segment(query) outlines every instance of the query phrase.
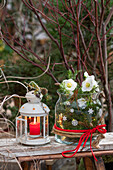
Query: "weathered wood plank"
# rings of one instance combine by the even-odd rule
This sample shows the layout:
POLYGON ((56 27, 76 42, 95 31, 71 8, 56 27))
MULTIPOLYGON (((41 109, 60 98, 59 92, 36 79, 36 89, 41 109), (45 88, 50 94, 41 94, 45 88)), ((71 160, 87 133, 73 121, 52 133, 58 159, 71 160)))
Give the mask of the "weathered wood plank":
MULTIPOLYGON (((50 155, 59 154, 66 150, 70 150, 75 148, 75 146, 73 145, 68 145, 57 143, 54 138, 55 137, 50 137, 51 142, 48 144, 40 146, 28 146, 22 145, 17 143, 15 138, 5 139, 1 139, 0 142, 0 154, 5 156, 8 157, 18 157, 31 156, 46 155, 50 155)), ((101 151, 108 150, 113 150, 113 133, 106 133, 105 136, 105 138, 101 140, 100 145, 100 149, 97 149, 101 151)), ((84 148, 84 151, 87 151, 89 149, 90 152, 89 146, 88 146, 84 148)))
POLYGON ((102 158, 103 157, 98 157, 96 162, 94 159, 95 165, 96 170, 105 170, 105 167, 104 162, 102 158))
MULTIPOLYGON (((54 154, 40 155, 37 156, 33 155, 35 156, 30 156, 18 157, 19 162, 27 161, 36 160, 40 160, 55 159, 64 159, 64 158, 61 153, 59 154, 54 154)), ((86 157, 92 157, 92 153, 90 152, 80 152, 76 153, 73 157, 77 158, 86 157)), ((110 151, 96 151, 94 152, 95 156, 99 156, 97 157, 104 155, 113 155, 113 150, 108 150, 110 151)), ((67 154, 68 157, 70 154, 67 154)))
POLYGON ((84 157, 83 160, 84 160, 85 170, 93 170, 94 169, 93 160, 92 159, 88 157, 84 157))

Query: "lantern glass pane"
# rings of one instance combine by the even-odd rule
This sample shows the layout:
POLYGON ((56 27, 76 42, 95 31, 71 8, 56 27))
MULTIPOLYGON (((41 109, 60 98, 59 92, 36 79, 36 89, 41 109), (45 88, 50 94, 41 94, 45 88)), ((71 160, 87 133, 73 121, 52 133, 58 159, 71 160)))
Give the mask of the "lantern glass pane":
POLYGON ((20 137, 20 119, 19 119, 20 117, 21 119, 21 116, 19 116, 19 118, 18 118, 17 119, 17 128, 16 126, 17 130, 16 128, 17 132, 17 138, 20 137))
POLYGON ((34 118, 29 116, 27 118, 27 131, 29 135, 30 131, 30 122, 31 124, 34 120, 34 118))
POLYGON ((22 119, 22 117, 20 115, 17 119, 17 138, 22 138, 20 139, 25 140, 25 119, 22 119))

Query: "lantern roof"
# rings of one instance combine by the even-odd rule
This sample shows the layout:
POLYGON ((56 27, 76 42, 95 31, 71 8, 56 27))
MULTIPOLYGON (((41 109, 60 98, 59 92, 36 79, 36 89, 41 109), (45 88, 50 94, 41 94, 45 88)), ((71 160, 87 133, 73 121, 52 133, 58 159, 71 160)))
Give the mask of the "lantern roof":
POLYGON ((30 115, 35 115, 48 114, 50 110, 48 106, 45 104, 41 102, 40 102, 42 98, 43 97, 41 93, 39 91, 39 95, 37 98, 36 96, 34 92, 35 91, 29 91, 31 92, 27 92, 26 96, 25 96, 28 102, 29 103, 24 103, 26 104, 22 105, 19 111, 22 115, 28 115, 32 116, 30 115))
POLYGON ((27 102, 29 103, 24 103, 26 104, 22 105, 19 111, 20 113, 26 115, 24 114, 28 115, 26 114, 30 115, 34 115, 35 113, 35 115, 40 114, 48 114, 50 110, 48 106, 45 104, 41 102, 39 103, 33 103, 35 104, 31 103, 27 102))

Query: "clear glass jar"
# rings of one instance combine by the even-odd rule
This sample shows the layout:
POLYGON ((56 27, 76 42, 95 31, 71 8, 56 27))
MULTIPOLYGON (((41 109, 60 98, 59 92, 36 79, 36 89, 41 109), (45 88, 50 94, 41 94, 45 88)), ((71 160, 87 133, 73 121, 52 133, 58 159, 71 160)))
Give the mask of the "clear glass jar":
MULTIPOLYGON (((90 94, 84 93, 86 94, 72 94, 74 95, 65 94, 61 93, 58 91, 59 98, 56 104, 55 109, 55 122, 56 126, 62 129, 75 130, 92 129, 92 128, 97 126, 98 125, 98 121, 100 118, 102 114, 101 103, 99 100, 99 95, 98 93, 90 94)), ((55 138, 57 142, 69 144, 78 142, 79 138, 74 139, 72 138, 67 137, 58 135, 55 135, 55 138)))

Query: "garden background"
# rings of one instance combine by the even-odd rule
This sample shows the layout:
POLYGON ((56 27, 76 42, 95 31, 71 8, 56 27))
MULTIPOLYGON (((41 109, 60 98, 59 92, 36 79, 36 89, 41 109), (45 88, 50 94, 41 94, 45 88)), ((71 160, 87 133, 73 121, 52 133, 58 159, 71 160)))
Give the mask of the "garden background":
MULTIPOLYGON (((104 104, 106 112, 106 116, 105 117, 108 131, 113 131, 113 110, 112 106, 113 100, 113 31, 113 2, 109 0, 89 0, 91 1, 83 0, 28 0, 8 0, 6 3, 2 0, 0 2, 0 67, 1 71, 0 84, 0 100, 3 101, 5 95, 17 94, 21 96, 24 96, 26 92, 24 88, 17 83, 6 83, 6 81, 19 81, 23 83, 27 82, 28 83, 32 80, 36 82, 40 87, 44 87, 48 89, 48 94, 44 97, 43 102, 47 104, 51 110, 49 122, 50 124, 50 133, 54 123, 54 112, 55 104, 58 98, 57 91, 58 87, 56 84, 67 78, 67 73, 70 69, 73 74, 78 71, 76 78, 80 85, 82 83, 84 71, 87 71, 90 75, 94 74, 99 83, 103 92, 104 104)), ((5 118, 15 122, 15 118, 17 114, 19 105, 18 106, 19 100, 14 97, 14 105, 10 106, 12 100, 5 103, 1 111, 1 118, 5 118)))

